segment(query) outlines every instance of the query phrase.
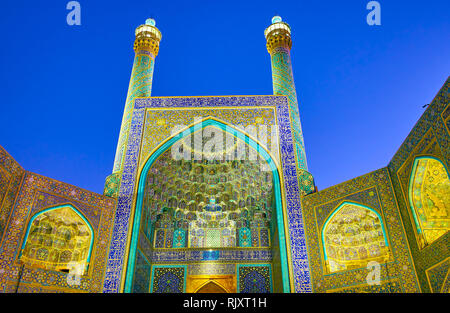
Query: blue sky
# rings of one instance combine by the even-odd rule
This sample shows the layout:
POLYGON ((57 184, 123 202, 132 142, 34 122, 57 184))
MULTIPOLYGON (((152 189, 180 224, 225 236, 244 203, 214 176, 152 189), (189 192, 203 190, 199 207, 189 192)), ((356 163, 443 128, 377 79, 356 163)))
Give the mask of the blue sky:
POLYGON ((450 73, 450 2, 446 0, 421 1, 381 0, 381 26, 368 26, 366 22, 366 0, 338 1, 148 1, 123 1, 81 0, 81 26, 68 26, 66 22, 66 1, 1 1, 0 20, 1 47, 0 52, 0 85, 2 96, 0 110, 0 143, 25 169, 97 192, 102 193, 105 177, 111 173, 133 59, 134 29, 150 17, 154 18, 163 35, 154 73, 153 96, 240 95, 263 95, 272 93, 270 59, 265 47, 264 29, 269 25, 272 16, 279 15, 291 26, 293 34, 292 60, 310 172, 314 175, 319 190, 382 167, 388 163, 424 110, 422 106, 432 100, 450 73))

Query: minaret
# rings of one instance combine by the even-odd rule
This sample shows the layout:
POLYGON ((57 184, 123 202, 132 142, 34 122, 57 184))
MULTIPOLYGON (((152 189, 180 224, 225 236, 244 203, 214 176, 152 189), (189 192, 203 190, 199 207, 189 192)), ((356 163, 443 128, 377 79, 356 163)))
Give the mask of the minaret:
POLYGON ((147 19, 144 25, 140 25, 135 32, 135 37, 134 46, 135 56, 128 91, 115 157, 113 169, 113 174, 106 179, 104 194, 111 196, 117 196, 118 191, 120 184, 120 174, 123 169, 124 162, 128 138, 135 98, 140 97, 151 97, 153 75, 155 59, 159 50, 159 44, 162 37, 161 33, 156 27, 155 19, 147 19))
POLYGON ((287 96, 289 105, 296 159, 299 182, 299 186, 303 194, 307 194, 314 192, 315 188, 312 175, 308 172, 304 141, 302 131, 298 104, 292 69, 290 51, 292 46, 291 33, 291 27, 278 16, 272 17, 272 24, 266 29, 264 33, 267 43, 267 49, 271 57, 272 71, 273 89, 274 95, 282 95, 287 96))

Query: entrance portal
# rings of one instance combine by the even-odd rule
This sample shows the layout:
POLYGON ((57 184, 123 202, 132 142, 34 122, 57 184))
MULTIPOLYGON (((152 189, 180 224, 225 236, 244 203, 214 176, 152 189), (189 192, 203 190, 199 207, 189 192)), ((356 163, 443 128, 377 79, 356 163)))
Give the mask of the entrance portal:
MULTIPOLYGON (((155 257, 159 266, 172 268, 186 263, 215 261, 239 264, 243 262, 264 263, 273 263, 275 290, 289 292, 289 281, 280 177, 275 161, 266 150, 255 141, 242 132, 214 119, 208 119, 176 135, 163 144, 157 151, 152 154, 140 174, 125 290, 129 292, 145 289, 149 290, 147 286, 165 283, 164 276, 156 277, 163 280, 156 282, 149 270, 154 263, 155 257), (210 146, 212 138, 224 138, 225 141, 217 141, 213 148, 205 151, 205 147, 210 146), (137 259, 136 254, 141 254, 143 258, 137 259)), ((205 290, 225 290, 229 292, 236 292, 236 275, 223 284, 210 276, 204 277, 201 285, 190 286, 185 275, 185 292, 195 292, 204 285, 205 290)))
POLYGON ((211 281, 209 282, 198 289, 196 293, 226 293, 226 290, 221 287, 214 282, 215 281, 211 281))
POLYGON ((236 293, 236 275, 194 275, 190 276, 187 276, 186 292, 189 293, 236 293))

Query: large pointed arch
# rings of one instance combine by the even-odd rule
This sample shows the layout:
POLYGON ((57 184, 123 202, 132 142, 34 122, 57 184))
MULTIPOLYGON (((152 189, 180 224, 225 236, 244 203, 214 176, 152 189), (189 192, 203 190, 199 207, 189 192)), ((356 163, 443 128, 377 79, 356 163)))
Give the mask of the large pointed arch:
POLYGON ((159 145, 148 158, 138 173, 139 176, 137 189, 136 202, 130 240, 128 258, 126 269, 124 292, 131 292, 134 273, 135 261, 137 250, 139 234, 139 229, 143 206, 145 180, 150 168, 160 155, 172 147, 175 143, 199 130, 209 126, 214 126, 240 139, 256 150, 259 155, 265 160, 273 174, 276 211, 276 218, 278 229, 278 233, 280 254, 281 272, 283 284, 282 288, 284 292, 290 292, 290 283, 288 266, 287 241, 285 231, 285 221, 283 213, 283 205, 281 187, 281 178, 277 160, 268 150, 248 134, 239 129, 213 117, 208 117, 200 121, 173 135, 159 145))

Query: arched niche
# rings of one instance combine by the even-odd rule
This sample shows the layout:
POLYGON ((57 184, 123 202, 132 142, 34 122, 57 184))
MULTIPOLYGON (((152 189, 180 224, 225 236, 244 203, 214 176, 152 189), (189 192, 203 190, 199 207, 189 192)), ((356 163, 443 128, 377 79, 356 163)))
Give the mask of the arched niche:
MULTIPOLYGON (((270 230, 274 223, 271 220, 275 206, 273 199, 274 187, 272 173, 268 168, 265 159, 255 159, 227 160, 225 155, 240 146, 249 153, 252 149, 244 140, 232 138, 233 143, 229 149, 218 149, 213 153, 203 153, 201 158, 178 159, 173 157, 173 146, 161 154, 150 167, 145 184, 141 225, 141 231, 154 248, 216 248, 247 247, 251 248, 270 247, 270 230), (247 242, 239 241, 246 236, 247 242)), ((195 148, 195 135, 178 141, 177 146, 192 149, 192 155, 201 154, 195 148)), ((219 134, 222 139, 227 133, 216 126, 211 125, 203 128, 203 132, 219 134)), ((202 141, 199 147, 203 147, 202 141)))
POLYGON ((383 263, 390 259, 389 246, 385 229, 382 218, 378 212, 371 208, 357 203, 349 202, 343 202, 331 213, 325 222, 321 233, 324 259, 325 261, 325 273, 331 273, 358 268, 366 267, 368 262, 375 261, 383 263))
MULTIPOLYGON (((272 224, 277 226, 277 250, 279 248, 281 280, 283 284, 281 288, 285 292, 289 292, 290 288, 283 209, 282 205, 280 176, 275 160, 266 149, 242 131, 214 118, 208 118, 174 135, 161 144, 149 157, 140 171, 137 189, 136 205, 128 257, 127 271, 124 292, 131 292, 133 281, 136 253, 141 233, 150 234, 150 242, 154 237, 157 230, 151 221, 156 220, 158 214, 168 215, 161 220, 170 221, 166 228, 162 223, 157 228, 172 229, 178 229, 187 226, 197 219, 211 219, 220 224, 222 220, 232 221, 220 232, 221 243, 216 242, 202 246, 222 248, 229 246, 236 247, 236 234, 231 232, 236 228, 249 226, 244 222, 239 224, 240 220, 245 220, 248 216, 259 218, 258 227, 262 228, 266 226, 262 220, 268 224, 273 220, 272 224), (255 190, 250 188, 251 181, 255 179, 248 167, 240 168, 240 161, 233 161, 228 164, 216 163, 210 163, 204 164, 180 161, 176 170, 171 173, 164 174, 169 164, 164 155, 172 152, 189 137, 193 136, 192 144, 195 149, 195 133, 208 128, 209 133, 220 131, 227 134, 236 139, 236 144, 225 148, 233 150, 241 140, 244 144, 244 148, 253 152, 246 155, 257 155, 264 164, 267 175, 261 178, 266 185, 270 185, 273 191, 273 195, 265 192, 266 199, 259 204, 253 194, 255 190), (273 198, 273 214, 268 214, 268 200, 273 198), (154 200, 166 202, 166 207, 154 205, 154 200), (248 206, 257 206, 260 208, 249 213, 248 206), (230 181, 238 181, 235 188, 231 188, 230 181), (158 188, 148 188, 149 185, 158 185, 158 188), (151 203, 147 202, 147 198, 152 199, 151 203), (226 229, 229 225, 230 233, 226 229)), ((190 232, 186 232, 186 248, 193 248, 190 232)), ((264 235, 260 241, 270 242, 269 237, 264 235)), ((188 149, 183 149, 182 153, 193 152, 188 149)), ((184 148, 190 146, 185 144, 184 148)))
POLYGON ((83 275, 87 271, 90 261, 94 238, 94 233, 92 227, 84 215, 71 205, 67 204, 49 208, 39 212, 32 216, 30 220, 27 228, 20 255, 20 260, 29 266, 64 272, 69 272, 74 270, 83 275))
POLYGON ((419 247, 422 248, 434 242, 450 230, 450 184, 449 175, 443 163, 437 158, 425 156, 415 158, 409 183, 408 196, 411 210, 414 221, 419 247))

